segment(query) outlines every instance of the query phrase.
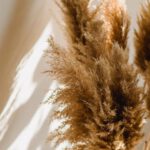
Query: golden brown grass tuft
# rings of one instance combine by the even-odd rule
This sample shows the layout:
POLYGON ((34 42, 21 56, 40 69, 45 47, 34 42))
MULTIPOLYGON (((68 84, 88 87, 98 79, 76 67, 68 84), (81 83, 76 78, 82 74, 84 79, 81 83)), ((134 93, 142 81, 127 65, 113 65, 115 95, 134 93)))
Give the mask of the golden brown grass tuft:
POLYGON ((51 138, 56 138, 56 145, 66 140, 68 140, 72 145, 72 150, 129 150, 133 148, 137 142, 142 136, 141 130, 143 126, 143 120, 145 116, 145 111, 143 97, 143 88, 137 86, 138 82, 137 73, 132 66, 128 64, 127 36, 129 25, 129 19, 124 9, 115 0, 111 0, 111 3, 107 3, 107 1, 103 1, 95 10, 91 11, 89 9, 89 0, 61 0, 61 6, 65 16, 68 34, 71 40, 70 46, 68 48, 64 49, 54 42, 53 39, 50 39, 50 48, 49 53, 50 65, 49 74, 66 87, 58 91, 54 102, 60 106, 65 104, 66 107, 62 110, 56 110, 54 117, 57 118, 66 118, 66 119, 56 132, 51 135, 51 138), (61 129, 66 125, 70 125, 66 132, 61 132, 61 129), (105 29, 106 21, 109 25, 109 30, 105 29), (100 13, 104 16, 105 20, 101 18, 100 13), (111 9, 110 5, 113 6, 111 9))
POLYGON ((146 91, 147 107, 150 112, 150 3, 148 0, 147 3, 144 7, 143 5, 141 11, 139 18, 138 16, 138 30, 135 31, 135 38, 136 56, 135 63, 136 63, 140 71, 144 77, 145 79, 146 91))
POLYGON ((117 42, 122 48, 126 48, 127 46, 127 39, 129 28, 130 22, 129 17, 127 13, 125 8, 117 1, 119 0, 104 0, 102 8, 106 21, 107 28, 110 27, 110 38, 112 42, 117 42))
POLYGON ((147 2, 147 5, 142 7, 141 13, 139 17, 138 18, 138 24, 139 28, 136 32, 135 30, 135 41, 136 53, 137 51, 136 56, 136 63, 141 69, 141 70, 145 71, 149 66, 150 58, 150 35, 149 37, 150 33, 150 2, 147 2))

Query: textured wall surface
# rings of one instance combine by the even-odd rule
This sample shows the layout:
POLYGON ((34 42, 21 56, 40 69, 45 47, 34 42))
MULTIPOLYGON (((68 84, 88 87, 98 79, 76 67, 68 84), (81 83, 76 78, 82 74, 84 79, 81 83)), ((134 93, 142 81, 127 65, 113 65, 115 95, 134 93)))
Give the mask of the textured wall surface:
MULTIPOLYGON (((45 61, 44 51, 47 47, 47 39, 51 33, 56 37, 57 41, 61 44, 65 43, 61 26, 61 15, 52 0, 27 0, 23 1, 19 0, 0 0, 0 113, 1 111, 0 120, 0 150, 50 150, 50 145, 46 143, 46 138, 50 129, 54 127, 49 127, 50 117, 52 110, 51 111, 52 106, 41 103, 44 101, 51 90, 57 88, 57 83, 51 80, 47 75, 42 73, 48 68, 45 61)), ((136 27, 136 17, 140 7, 140 3, 145 1, 143 0, 126 0, 128 11, 132 19, 129 40, 129 45, 133 50, 132 38, 133 40, 133 27, 136 27)), ((131 62, 134 54, 132 50, 131 55, 131 62)), ((143 149, 139 145, 139 150, 143 149)), ((145 129, 145 132, 148 128, 148 125, 145 129)))

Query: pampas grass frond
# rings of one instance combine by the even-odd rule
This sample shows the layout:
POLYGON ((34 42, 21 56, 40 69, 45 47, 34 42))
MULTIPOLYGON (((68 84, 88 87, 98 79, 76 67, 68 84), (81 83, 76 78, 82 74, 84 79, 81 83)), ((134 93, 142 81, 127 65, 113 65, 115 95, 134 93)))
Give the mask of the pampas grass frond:
POLYGON ((135 61, 137 65, 141 68, 142 71, 144 71, 149 67, 150 57, 150 45, 149 47, 150 39, 150 35, 149 37, 150 33, 150 2, 147 1, 147 5, 142 7, 140 17, 138 17, 138 24, 139 28, 136 32, 135 30, 135 39, 136 55, 136 61, 135 61))
POLYGON ((110 36, 112 42, 117 42, 121 47, 125 49, 127 46, 127 39, 129 28, 130 22, 129 17, 127 13, 125 8, 118 2, 120 0, 104 0, 105 2, 103 4, 103 11, 106 21, 105 21, 107 24, 108 22, 107 27, 110 27, 110 32, 108 33, 112 34, 110 36))
MULTIPOLYGON (((137 87, 138 80, 136 78, 137 74, 130 65, 127 65, 126 51, 124 51, 120 48, 118 44, 115 44, 112 49, 109 60, 105 57, 101 57, 93 61, 91 66, 83 65, 80 61, 76 60, 73 54, 68 51, 66 51, 53 47, 50 52, 52 57, 51 60, 52 64, 50 72, 50 75, 55 77, 61 84, 65 84, 66 88, 58 92, 57 97, 55 100, 55 103, 63 104, 67 104, 67 107, 62 111, 56 111, 55 116, 57 118, 65 117, 69 118, 63 123, 71 126, 63 135, 63 132, 59 138, 57 145, 64 140, 68 140, 75 146, 71 149, 97 149, 107 149, 105 150, 116 149, 121 142, 123 146, 122 150, 123 149, 128 149, 134 146, 138 139, 141 138, 142 119, 143 119, 145 110, 143 106, 143 100, 141 96, 143 92, 141 88, 137 87)), ((63 127, 61 125, 60 129, 63 127)))
POLYGON ((111 8, 107 5, 105 0, 96 11, 97 12, 90 11, 88 6, 89 2, 88 0, 61 0, 62 4, 62 9, 65 15, 68 34, 72 42, 71 42, 69 47, 65 49, 61 47, 52 39, 49 40, 50 46, 49 54, 48 54, 50 61, 50 68, 48 72, 52 77, 65 86, 63 89, 58 91, 54 102, 60 106, 65 105, 64 110, 57 110, 54 114, 54 118, 66 118, 62 125, 51 136, 52 139, 56 139, 56 145, 66 140, 72 144, 71 150, 128 150, 133 148, 137 142, 142 136, 141 130, 143 126, 143 120, 145 116, 145 111, 143 97, 143 88, 137 86, 138 82, 137 73, 132 66, 128 64, 128 52, 126 44, 129 25, 128 17, 123 8, 116 1, 112 0, 113 9, 108 9, 111 8), (110 31, 103 27, 105 24, 99 15, 95 17, 99 12, 103 14, 106 22, 110 24, 110 31), (60 130, 66 126, 64 125, 69 125, 69 127, 64 133, 60 130), (104 13, 105 11, 110 13, 104 13))
POLYGON ((135 31, 135 38, 136 56, 135 63, 136 63, 142 75, 144 76, 146 85, 146 95, 147 107, 150 112, 150 3, 148 0, 147 3, 145 6, 142 6, 141 13, 140 12, 140 17, 138 19, 138 26, 139 26, 138 30, 135 31))
POLYGON ((71 1, 66 0, 62 0, 61 2, 64 7, 62 8, 65 16, 67 33, 68 33, 72 43, 73 47, 75 47, 76 51, 76 53, 79 53, 83 55, 87 55, 93 58, 96 58, 100 56, 104 50, 102 50, 102 47, 106 49, 105 46, 108 46, 108 40, 104 34, 107 35, 106 30, 104 30, 103 21, 102 19, 95 19, 98 17, 98 13, 99 9, 101 6, 101 4, 99 4, 95 10, 89 11, 89 0, 77 0, 79 1, 73 0, 69 0, 71 1), (80 50, 79 46, 84 47, 84 51, 80 51, 79 48, 80 50), (102 43, 98 42, 100 41, 104 41, 102 43))

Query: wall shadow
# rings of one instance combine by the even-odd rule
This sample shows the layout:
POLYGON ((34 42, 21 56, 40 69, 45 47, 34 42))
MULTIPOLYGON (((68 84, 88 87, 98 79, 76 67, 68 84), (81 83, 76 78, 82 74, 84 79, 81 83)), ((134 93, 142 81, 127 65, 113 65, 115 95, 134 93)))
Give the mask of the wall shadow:
MULTIPOLYGON (((45 63, 44 57, 42 57, 38 64, 34 73, 33 82, 35 82, 37 84, 36 88, 31 96, 26 103, 22 105, 12 114, 10 119, 8 122, 8 128, 3 138, 0 142, 0 149, 3 150, 7 150, 9 147, 20 134, 25 128, 25 127, 29 125, 32 118, 35 114, 38 108, 39 108, 44 97, 49 90, 50 84, 51 86, 52 80, 47 75, 42 73, 43 72, 45 67, 44 68, 46 61, 45 63)), ((46 137, 48 133, 48 124, 47 120, 46 120, 41 129, 39 133, 41 137, 40 138, 41 140, 44 136, 46 137)), ((40 141, 34 142, 34 140, 32 141, 35 145, 34 146, 35 148, 37 143, 38 145, 36 146, 39 146, 40 141)))
MULTIPOLYGON (((49 9, 51 4, 51 0, 27 0, 23 1, 17 0, 14 2, 16 3, 13 13, 11 14, 11 18, 4 34, 0 42, 0 95, 0 113, 5 105, 11 92, 11 85, 13 81, 13 77, 14 77, 16 73, 16 69, 18 65, 22 59, 24 55, 28 53, 29 51, 39 38, 45 27, 48 23, 50 19, 50 11, 49 9)), ((3 12, 7 11, 7 9, 3 12)), ((9 6, 9 1, 8 4, 9 6)))

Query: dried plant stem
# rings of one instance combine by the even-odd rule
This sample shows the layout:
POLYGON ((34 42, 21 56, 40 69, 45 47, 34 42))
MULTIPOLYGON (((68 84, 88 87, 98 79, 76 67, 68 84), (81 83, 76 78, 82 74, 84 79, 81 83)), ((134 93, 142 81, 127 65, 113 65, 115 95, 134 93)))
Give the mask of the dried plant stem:
POLYGON ((150 150, 150 140, 146 141, 145 142, 145 146, 143 150, 150 150))

